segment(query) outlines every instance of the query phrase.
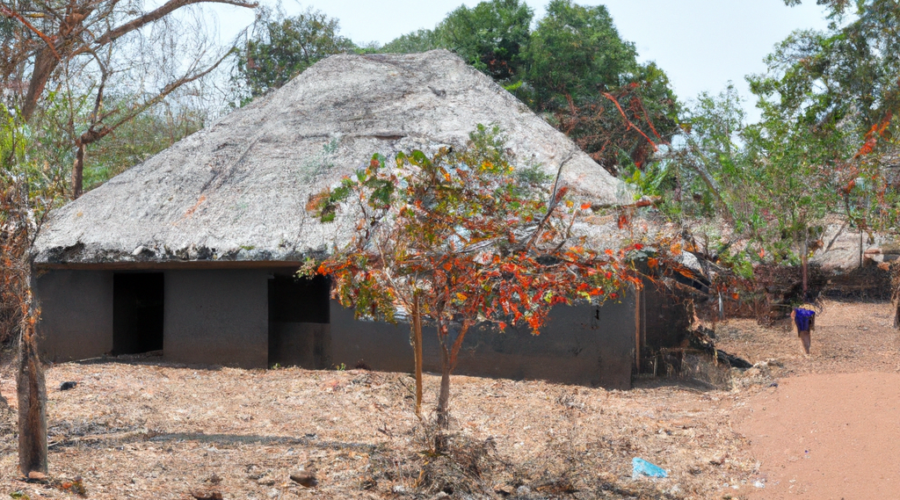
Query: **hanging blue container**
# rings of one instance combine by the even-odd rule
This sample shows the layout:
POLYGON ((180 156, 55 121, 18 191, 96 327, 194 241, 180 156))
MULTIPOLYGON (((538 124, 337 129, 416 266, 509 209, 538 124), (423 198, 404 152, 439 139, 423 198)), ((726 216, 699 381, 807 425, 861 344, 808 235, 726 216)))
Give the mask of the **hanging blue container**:
POLYGON ((666 478, 668 473, 663 469, 655 465, 640 458, 632 458, 633 471, 632 478, 637 479, 641 477, 666 478))

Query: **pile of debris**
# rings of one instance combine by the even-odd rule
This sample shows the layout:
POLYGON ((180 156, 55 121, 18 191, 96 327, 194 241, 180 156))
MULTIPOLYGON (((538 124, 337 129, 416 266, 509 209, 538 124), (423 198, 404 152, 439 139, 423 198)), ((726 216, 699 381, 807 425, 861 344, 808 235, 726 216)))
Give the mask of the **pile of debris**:
POLYGON ((700 326, 687 332, 679 347, 660 349, 651 356, 646 357, 640 372, 657 377, 674 377, 692 380, 710 388, 727 389, 731 387, 734 373, 753 368, 752 364, 740 357, 715 347, 715 332, 708 328, 700 326))

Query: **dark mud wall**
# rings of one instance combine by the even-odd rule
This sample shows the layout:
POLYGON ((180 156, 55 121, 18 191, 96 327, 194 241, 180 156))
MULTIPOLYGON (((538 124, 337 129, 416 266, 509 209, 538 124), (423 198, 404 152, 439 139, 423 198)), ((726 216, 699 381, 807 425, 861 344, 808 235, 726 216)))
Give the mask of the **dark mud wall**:
POLYGON ((164 355, 167 360, 195 364, 217 364, 250 368, 265 368, 268 364, 268 331, 267 272, 260 270, 173 270, 165 272, 165 304, 164 355))
MULTIPOLYGON (((455 374, 519 379, 539 379, 554 382, 622 389, 630 387, 635 344, 635 324, 634 297, 632 293, 619 303, 608 303, 599 308, 589 305, 555 308, 540 335, 534 335, 527 329, 509 329, 502 334, 489 327, 476 328, 468 333, 459 356, 455 374)), ((331 315, 331 333, 332 359, 335 364, 343 363, 350 368, 359 366, 388 371, 412 371, 413 364, 408 325, 354 320, 352 312, 332 302, 331 315)), ((427 327, 423 329, 425 371, 440 372, 439 347, 435 330, 427 327)))
POLYGON ((33 283, 33 289, 41 311, 41 317, 37 327, 39 348, 43 360, 58 362, 98 357, 109 353, 113 347, 113 273, 109 271, 85 271, 53 270, 38 274, 33 283))

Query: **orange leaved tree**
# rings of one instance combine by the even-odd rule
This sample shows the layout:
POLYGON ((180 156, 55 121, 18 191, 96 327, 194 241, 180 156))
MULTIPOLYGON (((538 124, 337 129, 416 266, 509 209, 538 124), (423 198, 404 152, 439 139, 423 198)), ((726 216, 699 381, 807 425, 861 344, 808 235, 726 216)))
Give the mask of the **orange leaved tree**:
POLYGON ((358 218, 358 232, 348 244, 315 267, 316 272, 333 277, 336 293, 344 306, 354 307, 357 315, 393 320, 395 311, 402 310, 410 316, 417 374, 417 415, 421 404, 421 326, 423 319, 436 327, 440 345, 442 373, 436 416, 440 427, 448 424, 451 373, 468 330, 481 321, 493 321, 501 330, 512 324, 528 324, 536 335, 553 306, 583 300, 601 301, 608 297, 615 298, 619 288, 639 280, 624 260, 629 249, 600 251, 585 247, 581 237, 572 236, 575 219, 591 207, 568 201, 558 171, 555 181, 534 168, 516 169, 511 163, 498 130, 478 126, 464 152, 443 150, 430 157, 420 151, 397 155, 392 163, 376 153, 368 167, 321 196, 317 210, 323 221, 334 220, 337 210, 348 211, 348 216, 358 218))

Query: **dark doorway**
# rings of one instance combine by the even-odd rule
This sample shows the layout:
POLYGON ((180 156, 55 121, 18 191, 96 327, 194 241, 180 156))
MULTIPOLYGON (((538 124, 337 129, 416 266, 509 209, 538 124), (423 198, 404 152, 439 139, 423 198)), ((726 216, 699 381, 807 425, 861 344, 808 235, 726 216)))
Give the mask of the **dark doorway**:
POLYGON ((164 312, 164 273, 135 273, 131 274, 114 274, 113 349, 113 355, 143 353, 163 349, 164 312))
POLYGON ((330 279, 321 275, 310 279, 302 279, 289 275, 276 275, 268 283, 269 327, 269 365, 294 365, 312 369, 324 369, 330 367, 330 279))

